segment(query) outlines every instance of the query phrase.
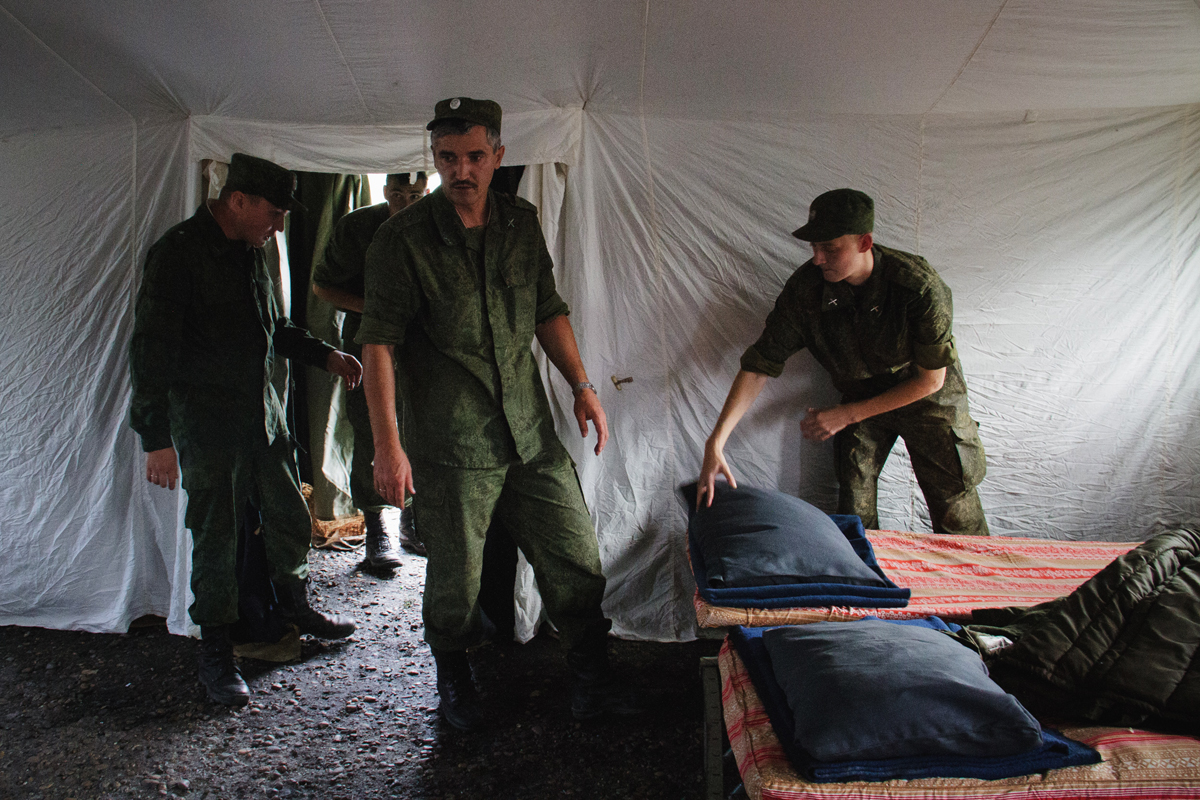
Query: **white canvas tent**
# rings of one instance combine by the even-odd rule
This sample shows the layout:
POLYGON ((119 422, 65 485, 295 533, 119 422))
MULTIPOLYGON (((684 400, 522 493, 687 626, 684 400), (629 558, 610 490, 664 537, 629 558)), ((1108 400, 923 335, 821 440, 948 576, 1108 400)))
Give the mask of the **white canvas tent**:
MULTIPOLYGON (((160 3, 149 0, 0 0, 0 623, 113 632, 147 612, 167 616, 172 631, 186 632, 188 541, 180 496, 147 485, 137 438, 127 427, 127 349, 140 264, 151 241, 194 209, 199 160, 245 150, 296 169, 353 172, 429 169, 423 129, 436 99, 459 94, 497 99, 504 107, 507 163, 566 166, 532 171, 563 191, 560 204, 543 205, 559 278, 592 380, 599 385, 615 438, 598 460, 566 423, 560 427, 577 461, 610 581, 606 607, 621 634, 653 639, 689 639, 693 624, 676 486, 697 474, 702 449, 744 348, 754 340, 782 282, 808 255, 789 234, 818 192, 848 184, 876 197, 879 242, 926 255, 955 292, 957 339, 990 464, 982 495, 994 533, 1053 538, 1141 539, 1163 526, 1200 521, 1200 8, 1195 0, 915 0, 692 2, 362 2, 350 0, 160 3), (609 376, 634 378, 617 393, 609 376)), ((829 447, 801 442, 797 424, 805 408, 837 399, 824 373, 802 353, 767 390, 727 448, 738 477, 831 507, 835 491, 829 447)), ((880 506, 885 527, 925 530, 923 503, 900 449, 886 468, 880 506)), ((560 405, 567 392, 556 374, 549 381, 560 405)))

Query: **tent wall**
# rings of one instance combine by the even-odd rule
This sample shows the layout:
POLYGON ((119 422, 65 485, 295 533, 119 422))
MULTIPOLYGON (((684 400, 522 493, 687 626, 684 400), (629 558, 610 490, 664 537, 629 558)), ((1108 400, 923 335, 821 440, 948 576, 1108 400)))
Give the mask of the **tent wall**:
POLYGON ((0 314, 3 324, 0 370, 4 382, 0 402, 0 623, 103 631, 125 630, 131 620, 148 612, 168 616, 176 628, 183 624, 185 609, 174 597, 172 586, 186 585, 189 539, 182 527, 180 496, 149 492, 139 444, 127 426, 129 395, 127 349, 132 323, 132 304, 142 259, 153 238, 182 217, 187 124, 178 121, 137 125, 130 119, 94 125, 15 135, 0 141, 0 314))

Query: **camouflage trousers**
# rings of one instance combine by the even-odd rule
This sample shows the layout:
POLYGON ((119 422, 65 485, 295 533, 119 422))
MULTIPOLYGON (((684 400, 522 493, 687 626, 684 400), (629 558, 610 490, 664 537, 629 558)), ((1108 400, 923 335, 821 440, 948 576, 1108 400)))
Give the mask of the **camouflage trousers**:
POLYGON ((834 437, 837 476, 839 483, 838 513, 859 515, 866 529, 878 529, 877 491, 878 477, 897 439, 902 437, 910 455, 914 472, 928 506, 934 532, 968 535, 990 535, 976 488, 986 473, 985 456, 977 425, 967 412, 965 394, 959 403, 943 405, 923 400, 849 426, 834 437))
POLYGON ((264 435, 262 444, 235 448, 192 448, 179 450, 183 487, 187 492, 185 522, 193 538, 191 585, 195 600, 188 609, 193 622, 199 625, 229 624, 238 620, 238 590, 236 571, 238 532, 243 524, 247 502, 259 511, 267 558, 270 564, 272 581, 284 584, 308 578, 307 557, 311 541, 311 520, 301 492, 292 443, 283 436, 268 446, 264 435))
POLYGON ((550 619, 559 630, 562 646, 568 650, 595 636, 604 634, 611 625, 600 610, 606 583, 602 573, 596 537, 572 461, 560 444, 534 461, 495 468, 472 469, 422 463, 413 466, 417 500, 414 504, 415 522, 429 554, 423 604, 426 642, 438 650, 460 650, 482 643, 484 633, 479 598, 484 545, 493 516, 502 522, 533 568, 550 619))

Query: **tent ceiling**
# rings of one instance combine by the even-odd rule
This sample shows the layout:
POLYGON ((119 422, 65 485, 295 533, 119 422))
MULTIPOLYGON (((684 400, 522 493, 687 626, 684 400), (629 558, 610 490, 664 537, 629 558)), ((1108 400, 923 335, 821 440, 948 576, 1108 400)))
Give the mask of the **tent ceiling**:
POLYGON ((495 97, 511 112, 567 106, 700 118, 796 118, 832 113, 907 114, 1136 107, 1200 103, 1200 8, 1195 0, 1069 0, 1051 3, 1035 0, 935 0, 692 2, 439 2, 365 2, 350 0, 162 3, 155 0, 13 0, 0 7, 0 131, 94 122, 98 114, 153 116, 215 115, 245 119, 334 124, 396 124, 423 120, 437 98, 460 92, 495 97))

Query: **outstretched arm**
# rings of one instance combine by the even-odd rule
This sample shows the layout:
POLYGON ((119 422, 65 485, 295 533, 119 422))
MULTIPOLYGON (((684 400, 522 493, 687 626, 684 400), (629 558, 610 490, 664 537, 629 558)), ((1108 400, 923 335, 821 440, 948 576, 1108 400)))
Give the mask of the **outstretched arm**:
POLYGON ((351 355, 341 351, 334 351, 328 355, 325 366, 327 371, 340 377, 345 381, 348 390, 352 390, 358 387, 363 377, 363 368, 359 361, 351 355))
POLYGON ((318 285, 314 283, 312 288, 314 295, 341 310, 362 313, 364 308, 364 298, 351 292, 335 287, 318 285))
POLYGON ((706 506, 711 506, 715 487, 715 480, 718 473, 722 474, 733 488, 737 485, 723 453, 723 448, 729 436, 765 386, 768 379, 767 375, 740 369, 734 380, 714 429, 706 441, 702 468, 697 488, 697 509, 700 505, 701 498, 707 496, 706 506))
POLYGON ((396 413, 395 380, 392 345, 364 344, 363 348, 364 370, 364 383, 375 451, 374 464, 374 481, 376 490, 390 504, 399 508, 405 507, 406 494, 415 494, 411 465, 400 444, 396 413))
POLYGON ((535 333, 540 344, 553 364, 573 388, 575 394, 574 411, 582 437, 587 438, 589 420, 595 425, 598 439, 594 451, 598 456, 603 450, 609 436, 606 416, 596 393, 588 389, 574 390, 577 384, 588 382, 587 374, 583 366, 574 334, 568 318, 564 315, 559 315, 537 326, 535 333))
POLYGON ((841 404, 827 409, 808 408, 806 417, 801 421, 801 431, 804 437, 816 441, 824 441, 850 425, 880 414, 908 405, 932 394, 940 389, 944 383, 946 368, 931 370, 916 366, 917 374, 875 397, 864 400, 841 404))

